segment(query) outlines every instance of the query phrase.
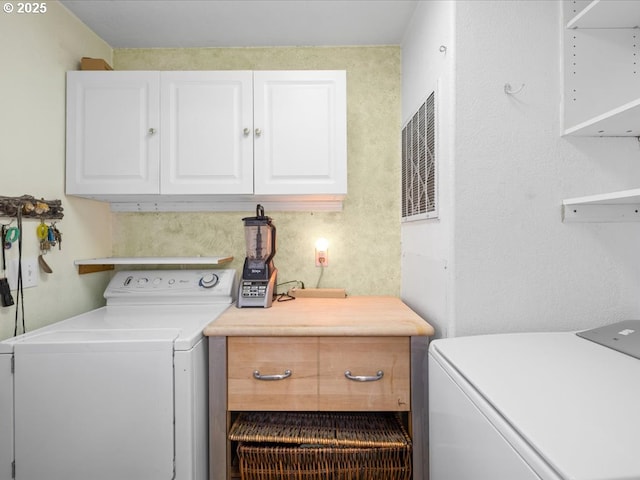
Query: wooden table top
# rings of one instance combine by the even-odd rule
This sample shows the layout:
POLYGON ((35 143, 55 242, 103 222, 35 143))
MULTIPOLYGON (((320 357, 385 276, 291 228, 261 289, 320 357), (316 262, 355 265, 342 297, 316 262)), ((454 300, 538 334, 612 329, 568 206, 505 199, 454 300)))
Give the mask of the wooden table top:
POLYGON ((239 308, 232 306, 204 329, 205 336, 433 336, 434 328, 396 297, 386 296, 356 296, 343 298, 303 298, 282 302, 273 302, 272 308, 239 308))

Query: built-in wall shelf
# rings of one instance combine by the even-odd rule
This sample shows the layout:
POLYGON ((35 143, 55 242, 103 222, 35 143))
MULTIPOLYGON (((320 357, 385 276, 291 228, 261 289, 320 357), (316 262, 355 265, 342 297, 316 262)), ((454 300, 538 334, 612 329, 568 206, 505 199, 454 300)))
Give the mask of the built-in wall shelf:
POLYGON ((169 265, 192 266, 206 266, 226 264, 233 260, 234 256, 217 256, 213 257, 113 257, 75 260, 74 264, 78 266, 79 274, 84 274, 115 269, 115 265, 144 266, 156 265, 163 266, 169 265))
POLYGON ((563 202, 563 222, 633 222, 640 221, 640 189, 632 189, 623 191, 566 199, 563 202))
POLYGON ((584 28, 583 29, 608 28, 637 28, 640 24, 640 15, 637 2, 626 0, 594 0, 588 4, 585 8, 568 21, 566 27, 569 29, 584 28))
MULTIPOLYGON (((637 64, 640 53, 640 1, 615 0, 567 1, 563 3, 565 23, 563 56, 564 60, 564 135, 598 137, 640 137, 640 71, 637 64)), ((640 188, 568 199, 563 200, 562 211, 563 222, 640 222, 640 188)))
POLYGON ((625 136, 636 137, 640 136, 640 97, 638 99, 611 110, 574 126, 567 128, 564 133, 565 135, 578 136, 625 136))
POLYGON ((640 71, 637 64, 640 54, 640 1, 614 0, 596 0, 589 2, 564 1, 566 25, 564 37, 564 135, 579 136, 640 136, 640 71), (583 10, 576 11, 583 4, 583 10))

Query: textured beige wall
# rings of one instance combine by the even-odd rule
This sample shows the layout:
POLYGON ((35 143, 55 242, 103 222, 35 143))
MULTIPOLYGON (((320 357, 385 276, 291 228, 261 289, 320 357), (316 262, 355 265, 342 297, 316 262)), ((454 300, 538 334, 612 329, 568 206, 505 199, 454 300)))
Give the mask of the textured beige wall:
MULTIPOLYGON (((329 266, 325 269, 320 286, 329 288, 342 287, 351 295, 400 295, 400 225, 399 221, 400 175, 400 116, 401 60, 400 47, 255 48, 195 49, 115 49, 113 66, 118 70, 256 70, 343 69, 347 71, 348 97, 348 193, 342 212, 265 212, 274 219, 278 235, 275 263, 279 270, 279 282, 302 280, 308 288, 316 286, 321 272, 314 264, 314 243, 319 236, 329 239, 329 266)), ((120 213, 113 216, 114 256, 154 255, 231 255, 235 257, 232 267, 241 269, 245 249, 242 216, 253 216, 254 212, 228 213, 120 213)))

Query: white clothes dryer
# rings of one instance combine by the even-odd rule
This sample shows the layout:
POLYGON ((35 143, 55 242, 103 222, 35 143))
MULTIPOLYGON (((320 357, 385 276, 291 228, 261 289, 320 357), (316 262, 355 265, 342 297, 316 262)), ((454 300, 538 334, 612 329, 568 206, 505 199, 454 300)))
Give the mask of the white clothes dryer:
POLYGON ((117 271, 105 292, 106 306, 42 328, 0 343, 0 480, 172 480, 205 480, 208 476, 208 345, 202 334, 203 328, 231 305, 235 288, 235 270, 218 270, 117 271))
POLYGON ((429 362, 430 480, 628 480, 640 478, 640 360, 567 332, 487 335, 436 340, 429 345, 429 362))

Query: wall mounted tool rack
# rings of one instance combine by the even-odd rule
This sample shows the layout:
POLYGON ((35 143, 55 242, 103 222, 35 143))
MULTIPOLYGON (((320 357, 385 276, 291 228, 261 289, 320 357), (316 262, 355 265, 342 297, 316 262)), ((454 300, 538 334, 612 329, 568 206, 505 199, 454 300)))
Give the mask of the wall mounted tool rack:
POLYGON ((21 210, 23 219, 31 218, 43 220, 58 219, 62 219, 64 215, 61 200, 50 200, 38 199, 29 195, 23 195, 19 197, 14 197, 0 196, 0 217, 16 217, 21 210))

